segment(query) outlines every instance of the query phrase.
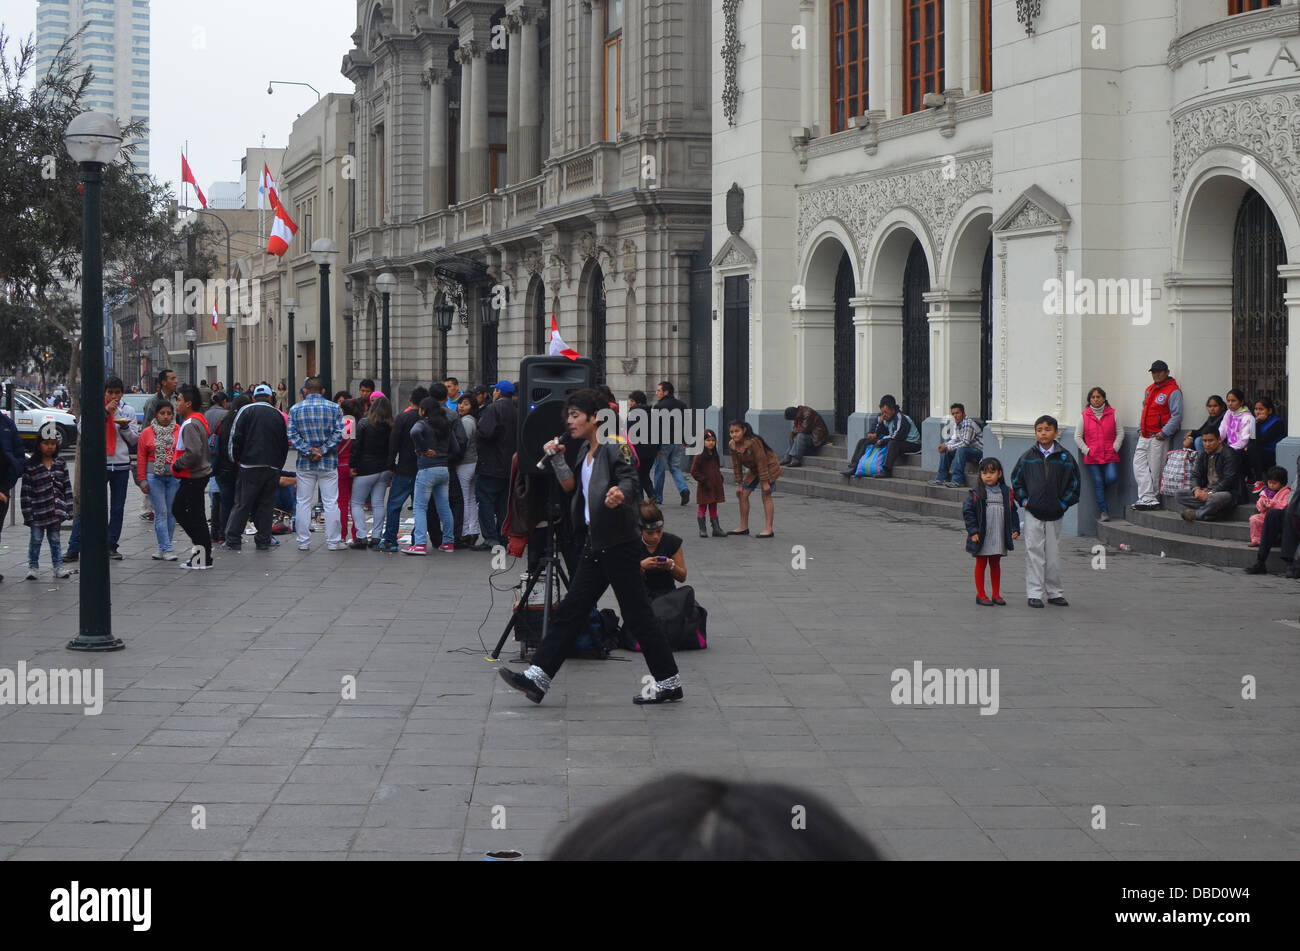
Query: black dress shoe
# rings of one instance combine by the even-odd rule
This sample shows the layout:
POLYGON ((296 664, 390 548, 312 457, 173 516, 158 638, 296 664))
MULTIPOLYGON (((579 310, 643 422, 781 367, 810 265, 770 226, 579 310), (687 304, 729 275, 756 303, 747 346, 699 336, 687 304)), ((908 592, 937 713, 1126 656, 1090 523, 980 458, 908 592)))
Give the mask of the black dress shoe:
POLYGON ((79 553, 67 553, 63 555, 62 561, 65 563, 76 563, 79 559, 79 553))
POLYGON ((511 687, 522 692, 533 702, 539 704, 545 695, 544 691, 531 679, 521 673, 502 668, 499 672, 500 677, 511 687))
POLYGON ((976 600, 977 604, 984 606, 991 606, 995 603, 991 599, 985 596, 977 596, 976 600))
POLYGON ((682 490, 680 494, 681 502, 682 506, 688 505, 690 501, 690 490, 682 490))
MULTIPOLYGON (((1296 564, 1288 566, 1284 574, 1287 579, 1295 579, 1300 578, 1300 565, 1296 564)), ((65 555, 63 561, 66 563, 69 559, 65 555)))
POLYGON ((1028 598, 1028 605, 1032 608, 1041 609, 1045 607, 1042 600, 1035 598, 1028 598))
POLYGON ((657 690, 652 697, 648 698, 640 694, 634 696, 633 700, 634 704, 641 705, 649 705, 680 701, 684 698, 683 688, 677 687, 667 690, 657 690))
POLYGON ((1007 602, 1003 599, 999 597, 992 599, 993 604, 997 606, 1006 606, 1007 602))
POLYGON ((1048 600, 1048 603, 1057 606, 1065 607, 1069 605, 1069 602, 1063 597, 1056 597, 1048 600))
POLYGON ((1268 574, 1265 563, 1257 560, 1245 569, 1246 573, 1253 574, 1268 574))

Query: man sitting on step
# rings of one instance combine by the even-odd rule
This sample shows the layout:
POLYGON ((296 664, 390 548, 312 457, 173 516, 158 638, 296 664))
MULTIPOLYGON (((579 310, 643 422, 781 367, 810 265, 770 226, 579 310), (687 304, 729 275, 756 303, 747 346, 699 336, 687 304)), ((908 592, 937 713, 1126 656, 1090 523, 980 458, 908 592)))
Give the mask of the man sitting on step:
POLYGON ((1197 454, 1193 478, 1195 489, 1176 492, 1175 501, 1182 510, 1182 518, 1187 521, 1216 521, 1238 503, 1243 485, 1241 455, 1223 442, 1217 432, 1206 432, 1202 437, 1204 449, 1197 454))
POLYGON ((968 463, 979 463, 982 458, 982 437, 979 425, 966 416, 963 403, 955 403, 950 406, 951 421, 944 426, 943 443, 937 447, 941 461, 933 484, 959 488, 964 488, 966 484, 965 468, 968 463))
POLYGON ((854 477, 858 464, 868 447, 875 445, 887 446, 881 477, 890 477, 899 457, 904 454, 921 452, 921 431, 911 419, 900 411, 894 396, 887 394, 881 398, 879 420, 875 431, 859 441, 852 455, 849 468, 841 474, 847 477, 854 477))
POLYGON ((804 456, 814 454, 828 439, 829 431, 822 417, 813 408, 806 406, 786 407, 784 418, 793 423, 789 447, 786 455, 780 462, 781 466, 800 467, 804 456))

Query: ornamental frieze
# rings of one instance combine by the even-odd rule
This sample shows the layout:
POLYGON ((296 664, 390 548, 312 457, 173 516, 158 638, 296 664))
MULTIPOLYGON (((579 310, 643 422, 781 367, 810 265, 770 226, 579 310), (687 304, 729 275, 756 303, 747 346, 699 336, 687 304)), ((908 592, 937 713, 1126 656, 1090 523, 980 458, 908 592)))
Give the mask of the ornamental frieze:
POLYGON ((1254 156, 1273 171, 1285 184, 1292 196, 1300 196, 1300 156, 1296 153, 1300 145, 1300 92, 1261 94, 1255 97, 1212 104, 1174 116, 1172 140, 1174 193, 1181 193, 1188 170, 1207 151, 1216 147, 1228 147, 1254 156))

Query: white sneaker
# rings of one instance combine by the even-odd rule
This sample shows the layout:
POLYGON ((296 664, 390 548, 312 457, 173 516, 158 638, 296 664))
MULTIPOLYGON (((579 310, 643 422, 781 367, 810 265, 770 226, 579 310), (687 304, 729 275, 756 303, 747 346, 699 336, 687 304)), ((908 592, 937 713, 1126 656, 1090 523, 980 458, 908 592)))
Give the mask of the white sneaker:
POLYGON ((173 550, 169 550, 162 553, 162 560, 167 561, 177 561, 178 557, 173 550))
POLYGON ((71 571, 67 567, 60 565, 59 567, 54 569, 54 578, 59 579, 65 579, 71 577, 71 571))
POLYGON ((334 551, 345 550, 347 546, 343 544, 339 544, 327 543, 327 550, 334 551))
POLYGON ((298 551, 306 551, 310 550, 310 544, 298 544, 298 551))
POLYGON ((164 560, 165 555, 163 551, 160 550, 150 556, 152 560, 164 560))
POLYGON ((38 573, 36 568, 31 568, 29 567, 25 576, 25 580, 38 580, 38 573))
POLYGON ((188 562, 180 563, 180 568, 184 570, 208 570, 214 567, 210 564, 201 564, 195 565, 188 562))

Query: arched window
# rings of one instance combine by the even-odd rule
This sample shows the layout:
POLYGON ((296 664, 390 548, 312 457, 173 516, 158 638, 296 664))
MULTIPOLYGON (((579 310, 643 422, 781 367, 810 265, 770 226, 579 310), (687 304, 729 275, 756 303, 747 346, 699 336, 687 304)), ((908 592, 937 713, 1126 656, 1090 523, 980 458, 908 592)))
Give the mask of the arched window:
POLYGON ((943 0, 904 0, 903 68, 904 72, 904 113, 911 113, 923 109, 924 94, 942 92, 945 84, 944 61, 943 0))
POLYGON ((1280 5, 1280 0, 1229 0, 1228 5, 1228 15, 1234 15, 1245 12, 1249 12, 1280 5))
POLYGON ((832 133, 847 130, 852 117, 863 115, 869 109, 869 87, 868 0, 831 0, 830 54, 831 72, 831 107, 832 133))

